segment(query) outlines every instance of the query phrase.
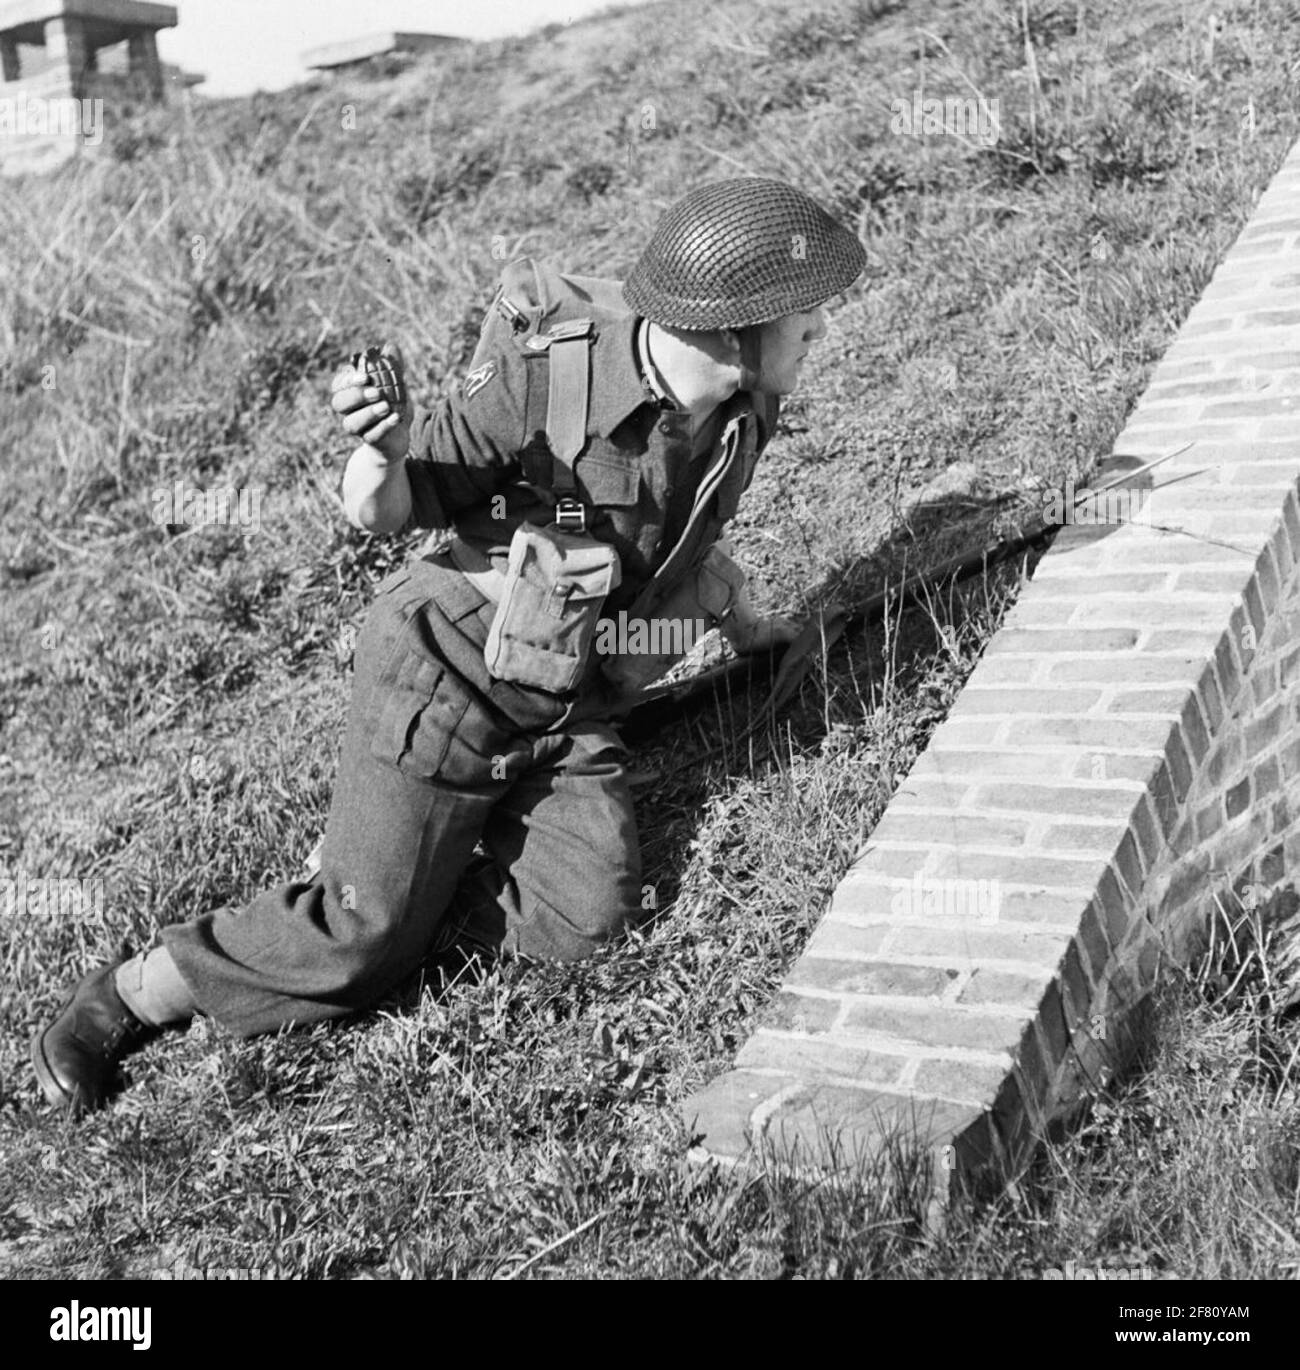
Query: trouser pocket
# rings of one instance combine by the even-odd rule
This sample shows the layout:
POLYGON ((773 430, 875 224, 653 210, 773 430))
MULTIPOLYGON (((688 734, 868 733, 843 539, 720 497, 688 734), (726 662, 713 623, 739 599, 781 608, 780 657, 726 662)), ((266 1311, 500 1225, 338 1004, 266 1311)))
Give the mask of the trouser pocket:
POLYGON ((584 676, 604 599, 621 583, 621 567, 616 549, 592 538, 523 523, 512 538, 503 591, 487 637, 483 655, 490 675, 496 678, 557 693, 573 690, 584 676))

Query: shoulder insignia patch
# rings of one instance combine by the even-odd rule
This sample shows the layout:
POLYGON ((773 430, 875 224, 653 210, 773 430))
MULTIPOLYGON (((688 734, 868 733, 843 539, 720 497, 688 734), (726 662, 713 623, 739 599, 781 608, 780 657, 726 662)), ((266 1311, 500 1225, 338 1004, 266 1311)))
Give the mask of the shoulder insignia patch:
POLYGON ((495 377, 497 369, 496 361, 489 361, 466 375, 464 383, 464 396, 466 400, 470 399, 490 382, 495 377))

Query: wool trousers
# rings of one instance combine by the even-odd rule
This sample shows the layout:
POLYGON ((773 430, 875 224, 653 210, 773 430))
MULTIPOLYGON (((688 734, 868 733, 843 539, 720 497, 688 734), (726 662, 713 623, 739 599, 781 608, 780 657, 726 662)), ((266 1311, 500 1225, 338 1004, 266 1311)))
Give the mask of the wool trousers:
POLYGON ((338 1017, 373 1005, 431 959, 455 949, 563 960, 582 959, 640 914, 641 878, 638 842, 621 740, 589 698, 563 698, 489 678, 481 655, 492 607, 443 556, 418 559, 382 586, 357 642, 352 702, 316 876, 270 888, 242 909, 222 908, 163 930, 163 941, 201 1010, 241 1037, 338 1017))

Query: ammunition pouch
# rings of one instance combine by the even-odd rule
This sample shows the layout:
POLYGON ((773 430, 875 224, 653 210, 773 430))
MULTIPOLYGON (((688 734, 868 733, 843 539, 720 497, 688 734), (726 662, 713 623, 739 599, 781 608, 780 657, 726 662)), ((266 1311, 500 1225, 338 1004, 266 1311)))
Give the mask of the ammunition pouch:
POLYGON ((513 534, 497 606, 484 649, 485 662, 492 677, 561 694, 577 688, 586 671, 604 599, 621 583, 621 565, 616 548, 589 537, 523 522, 513 534))

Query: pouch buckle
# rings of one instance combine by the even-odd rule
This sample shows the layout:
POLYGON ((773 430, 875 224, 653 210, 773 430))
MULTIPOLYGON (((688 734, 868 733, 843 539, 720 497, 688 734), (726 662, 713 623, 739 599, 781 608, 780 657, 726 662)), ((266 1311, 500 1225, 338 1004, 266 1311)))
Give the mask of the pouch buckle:
POLYGON ((560 530, 571 533, 585 534, 587 530, 586 525, 586 506, 575 499, 567 496, 557 500, 554 509, 554 523, 560 530))

